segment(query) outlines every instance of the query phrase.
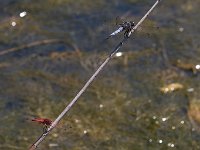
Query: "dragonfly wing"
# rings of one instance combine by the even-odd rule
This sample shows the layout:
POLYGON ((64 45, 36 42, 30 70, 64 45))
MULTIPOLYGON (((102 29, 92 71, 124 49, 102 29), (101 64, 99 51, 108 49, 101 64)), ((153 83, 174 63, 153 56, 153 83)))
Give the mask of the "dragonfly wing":
POLYGON ((110 34, 110 36, 114 36, 115 35, 122 31, 124 28, 123 27, 119 27, 117 30, 110 34))
POLYGON ((159 26, 151 25, 153 26, 146 25, 142 25, 138 27, 137 30, 140 36, 152 37, 151 36, 151 35, 155 35, 160 28, 159 26))
POLYGON ((106 38, 102 41, 107 40, 108 40, 108 39, 122 31, 123 31, 124 28, 123 27, 119 27, 117 30, 112 33, 106 38))
POLYGON ((44 118, 35 118, 33 119, 32 120, 32 121, 40 123, 46 125, 51 125, 52 121, 50 119, 44 118))
POLYGON ((116 19, 116 25, 119 25, 124 23, 123 19, 119 16, 117 16, 116 19))
POLYGON ((40 118, 35 118, 33 119, 32 120, 32 121, 41 123, 45 120, 44 119, 40 118))

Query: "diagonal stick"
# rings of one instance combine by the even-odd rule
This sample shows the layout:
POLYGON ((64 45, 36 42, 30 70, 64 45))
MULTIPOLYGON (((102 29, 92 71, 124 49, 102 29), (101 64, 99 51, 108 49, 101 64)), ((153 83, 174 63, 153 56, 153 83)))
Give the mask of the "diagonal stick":
POLYGON ((128 39, 132 33, 133 33, 152 11, 161 0, 157 0, 154 4, 150 9, 137 24, 133 29, 129 32, 127 37, 124 37, 124 38, 115 48, 105 60, 95 72, 86 83, 74 98, 66 107, 47 130, 46 132, 42 134, 30 148, 30 150, 33 150, 37 148, 37 147, 51 131, 58 123, 63 117, 71 108, 76 102, 79 98, 85 91, 92 82, 96 77, 99 73, 104 67, 112 58, 118 51, 122 46, 128 39))

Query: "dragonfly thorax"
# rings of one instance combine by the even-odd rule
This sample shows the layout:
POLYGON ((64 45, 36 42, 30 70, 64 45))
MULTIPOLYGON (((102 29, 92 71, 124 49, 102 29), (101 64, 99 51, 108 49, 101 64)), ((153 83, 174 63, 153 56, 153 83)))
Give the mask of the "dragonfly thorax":
POLYGON ((128 22, 124 22, 121 26, 125 29, 124 30, 132 29, 131 28, 135 26, 134 22, 132 21, 128 22))
POLYGON ((122 24, 123 30, 125 30, 124 35, 124 37, 128 38, 130 35, 130 33, 132 29, 135 25, 133 21, 129 21, 131 22, 124 22, 123 26, 122 24))
POLYGON ((123 31, 124 31, 124 37, 127 37, 125 38, 129 37, 130 33, 132 29, 135 25, 133 21, 127 21, 129 22, 124 22, 121 24, 120 25, 118 29, 109 35, 106 39, 107 39, 123 31))

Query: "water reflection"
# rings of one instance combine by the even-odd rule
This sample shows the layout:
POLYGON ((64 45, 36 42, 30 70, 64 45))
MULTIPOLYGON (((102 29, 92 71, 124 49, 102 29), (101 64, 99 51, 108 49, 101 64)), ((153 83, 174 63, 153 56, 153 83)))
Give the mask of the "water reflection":
POLYGON ((174 126, 172 126, 172 130, 175 130, 177 128, 174 126))
POLYGON ((179 31, 182 32, 184 31, 184 28, 183 27, 179 27, 179 31))
POLYGON ((27 12, 25 11, 22 12, 18 15, 22 18, 26 16, 27 14, 27 12))
POLYGON ((123 53, 122 52, 118 52, 114 55, 117 57, 123 56, 122 55, 123 53))
POLYGON ((162 118, 162 121, 164 122, 169 118, 162 118))
POLYGON ((86 134, 89 132, 86 130, 84 130, 83 133, 86 134))
POLYGON ((100 104, 99 107, 102 108, 105 106, 102 104, 100 104))
POLYGON ((164 141, 160 139, 159 141, 158 139, 158 143, 162 144, 163 142, 164 141))
POLYGON ((11 23, 11 24, 13 27, 16 26, 16 22, 14 21, 12 22, 11 23))
POLYGON ((200 70, 200 65, 199 64, 194 67, 198 70, 199 68, 200 70))
POLYGON ((172 143, 168 143, 168 146, 170 147, 174 147, 176 146, 172 143))
POLYGON ((183 120, 179 123, 184 124, 185 122, 183 120))

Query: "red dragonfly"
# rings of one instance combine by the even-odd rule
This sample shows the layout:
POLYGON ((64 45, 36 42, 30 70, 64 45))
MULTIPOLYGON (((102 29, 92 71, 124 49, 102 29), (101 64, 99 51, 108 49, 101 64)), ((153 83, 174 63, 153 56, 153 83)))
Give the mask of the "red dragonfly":
POLYGON ((46 126, 50 126, 52 123, 53 122, 49 119, 45 118, 36 118, 32 119, 32 121, 37 122, 46 126))
POLYGON ((32 120, 32 121, 37 122, 40 124, 44 125, 43 131, 46 132, 47 132, 48 125, 49 127, 52 123, 52 120, 45 118, 35 118, 33 119, 32 120))

